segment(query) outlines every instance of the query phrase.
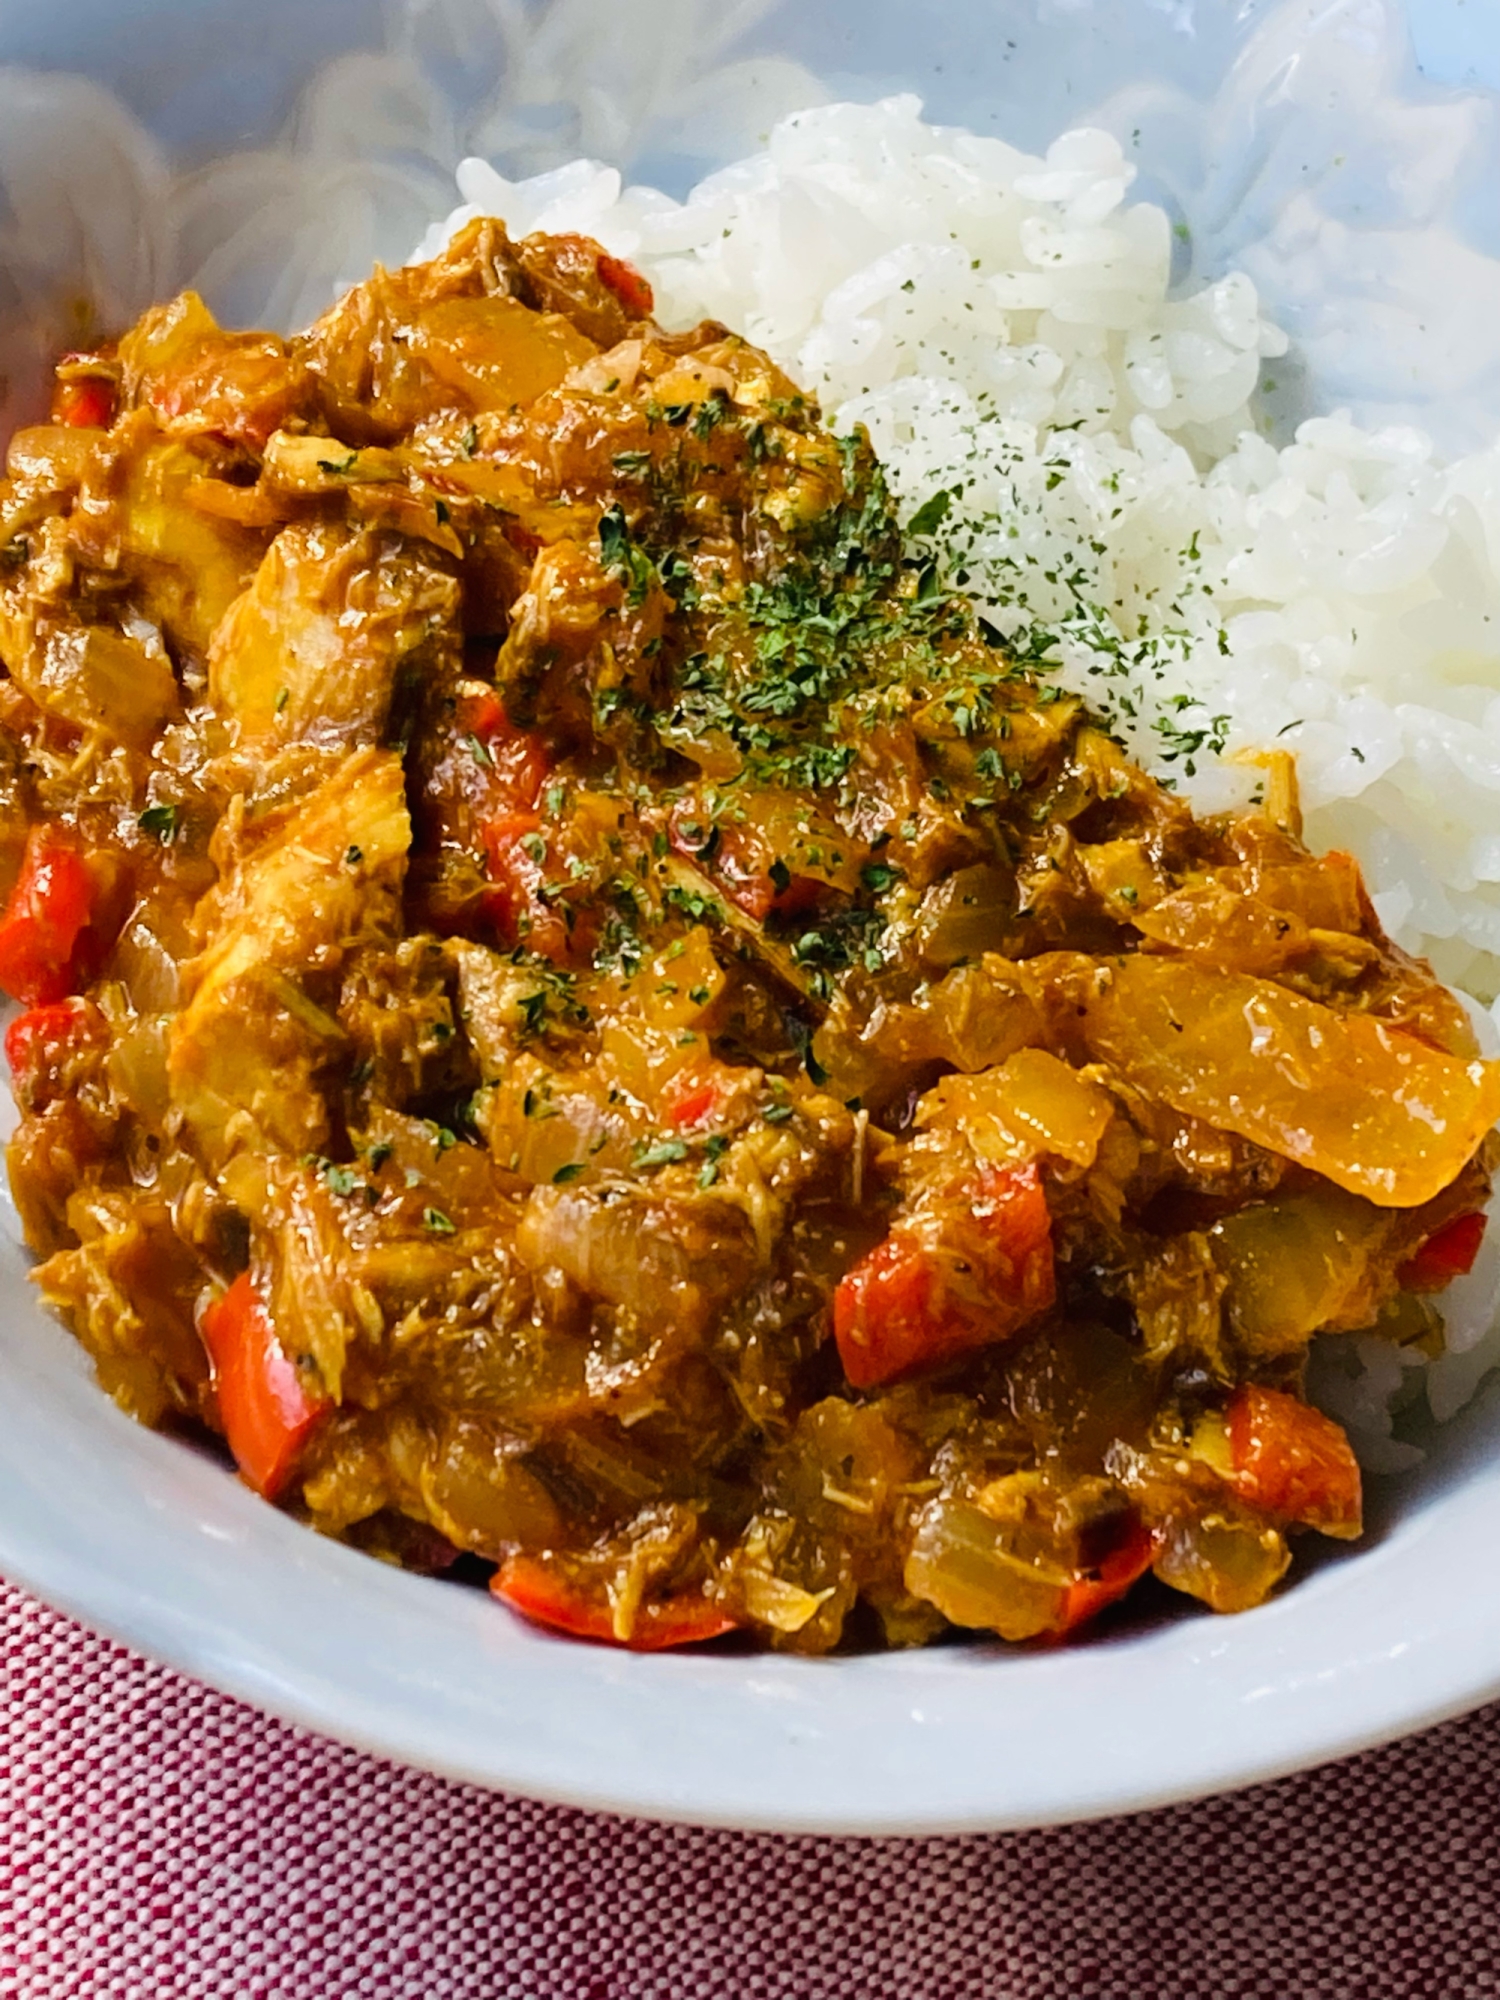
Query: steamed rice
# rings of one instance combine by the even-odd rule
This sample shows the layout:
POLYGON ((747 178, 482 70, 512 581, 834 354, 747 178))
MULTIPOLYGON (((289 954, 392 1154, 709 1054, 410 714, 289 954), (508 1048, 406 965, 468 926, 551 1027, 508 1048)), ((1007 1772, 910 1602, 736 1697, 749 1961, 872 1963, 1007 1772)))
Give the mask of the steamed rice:
MULTIPOLYGON (((473 214, 500 215, 512 232, 582 230, 647 272, 666 325, 714 317, 745 333, 821 399, 835 429, 867 425, 914 539, 934 552, 1012 647, 1046 662, 1106 718, 1141 763, 1209 811, 1252 799, 1267 748, 1295 751, 1310 845, 1355 853, 1387 931, 1473 997, 1480 1033, 1500 1048, 1492 1009, 1500 989, 1500 446, 1442 466, 1424 434, 1406 427, 1362 431, 1342 412, 1303 422, 1290 443, 1273 443, 1255 400, 1289 346, 1241 272, 1189 294, 1173 290, 1174 233, 1162 209, 1125 200, 1135 172, 1112 135, 1088 129, 1063 134, 1039 160, 993 139, 923 123, 915 96, 869 105, 835 104, 784 119, 763 152, 708 177, 680 204, 586 160, 516 184, 475 158, 458 170, 464 205, 419 248, 426 257, 473 214)), ((1392 1412, 1423 1393, 1438 1420, 1453 1414, 1499 1359, 1500 1230, 1494 1230, 1472 1275, 1446 1293, 1447 1352, 1430 1365, 1373 1337, 1321 1342, 1313 1386, 1375 1470, 1395 1470, 1421 1454, 1391 1436, 1392 1412)))

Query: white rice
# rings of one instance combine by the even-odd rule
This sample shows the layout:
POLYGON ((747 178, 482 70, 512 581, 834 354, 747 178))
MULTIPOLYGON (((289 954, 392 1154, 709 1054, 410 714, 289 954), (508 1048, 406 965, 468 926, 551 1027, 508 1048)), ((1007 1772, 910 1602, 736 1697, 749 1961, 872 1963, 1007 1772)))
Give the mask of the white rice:
MULTIPOLYGON (((417 252, 429 256, 471 215, 500 215, 512 231, 582 230, 638 264, 656 287, 658 316, 674 326, 713 316, 746 333, 820 398, 835 428, 867 424, 907 521, 930 502, 931 539, 1006 638, 1055 659, 1057 676, 1110 718, 1142 763, 1208 809, 1248 800, 1260 777, 1253 757, 1273 746, 1296 752, 1310 844, 1353 851, 1390 934, 1475 998, 1482 1030, 1500 1048, 1490 1009, 1500 991, 1500 446, 1442 465, 1425 435, 1409 427, 1363 432, 1342 412, 1304 422, 1290 444, 1270 442, 1254 399, 1288 345, 1241 272, 1187 295, 1172 289, 1173 228, 1159 207, 1125 201, 1134 173, 1113 136, 1092 129, 1064 133, 1039 160, 995 140, 923 123, 915 96, 870 105, 834 104, 785 118, 761 152, 703 180, 681 204, 586 160, 517 184, 472 158, 457 176, 465 202, 417 252)), ((1449 1351, 1429 1367, 1375 1339, 1323 1343, 1317 1393, 1346 1421, 1371 1469, 1398 1470, 1415 1450, 1391 1438, 1391 1408, 1425 1391, 1434 1416, 1446 1419, 1499 1361, 1500 1227, 1472 1275, 1445 1295, 1449 1351)))

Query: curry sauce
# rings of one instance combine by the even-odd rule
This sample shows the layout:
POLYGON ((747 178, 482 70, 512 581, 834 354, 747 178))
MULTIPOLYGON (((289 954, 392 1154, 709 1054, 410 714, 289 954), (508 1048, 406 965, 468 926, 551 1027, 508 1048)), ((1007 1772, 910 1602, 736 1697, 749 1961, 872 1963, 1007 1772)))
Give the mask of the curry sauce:
POLYGON ((23 1006, 6 1036, 22 1116, 9 1167, 44 1294, 91 1352, 103 1387, 143 1422, 223 1438, 247 1482, 321 1531, 408 1566, 483 1578, 516 1611, 574 1634, 650 1649, 740 1630, 783 1649, 926 1642, 955 1625, 1037 1640, 1079 1629, 1148 1574, 1222 1612, 1258 1604, 1286 1572, 1295 1533, 1360 1534, 1360 1476, 1344 1434, 1301 1395, 1311 1337, 1361 1328, 1432 1349, 1442 1288, 1478 1250, 1500 1085, 1456 999, 1384 937, 1352 861, 1302 846, 1290 763, 1273 757, 1255 810, 1206 820, 1134 765, 1041 660, 1015 658, 932 560, 910 555, 867 439, 837 436, 769 358, 722 325, 663 332, 643 278, 581 237, 509 238, 480 220, 433 263, 373 275, 299 338, 223 332, 192 293, 151 311, 116 343, 60 364, 52 422, 15 436, 0 497, 0 985, 23 1006))

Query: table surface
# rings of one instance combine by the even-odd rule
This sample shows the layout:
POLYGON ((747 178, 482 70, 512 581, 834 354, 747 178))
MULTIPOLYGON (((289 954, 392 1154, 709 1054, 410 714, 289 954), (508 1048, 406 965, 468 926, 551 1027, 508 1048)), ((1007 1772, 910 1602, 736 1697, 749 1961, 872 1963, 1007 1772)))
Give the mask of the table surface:
POLYGON ((138 1657, 0 1584, 0 1995, 35 2000, 721 2000, 1474 2000, 1500 1991, 1500 1706, 1368 1755, 1243 1794, 1137 1817, 1018 1835, 885 1842, 748 1835, 653 1826, 508 1799, 375 1760, 275 1722, 138 1657))

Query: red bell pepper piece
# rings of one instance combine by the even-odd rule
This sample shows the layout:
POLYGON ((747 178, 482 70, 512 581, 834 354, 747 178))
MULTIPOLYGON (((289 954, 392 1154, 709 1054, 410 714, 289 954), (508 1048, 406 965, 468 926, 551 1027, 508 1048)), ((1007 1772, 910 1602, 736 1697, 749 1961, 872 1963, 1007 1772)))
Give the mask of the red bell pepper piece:
POLYGON ((486 912, 507 945, 523 944, 557 964, 565 963, 569 955, 569 932, 564 916, 541 897, 546 872, 543 862, 536 859, 536 843, 541 839, 542 817, 534 811, 512 811, 487 822, 481 830, 494 891, 486 900, 486 912))
POLYGON ((529 1620, 573 1636, 648 1652, 715 1639, 737 1628, 738 1621, 705 1598, 690 1596, 645 1601, 639 1608, 629 1640, 617 1639, 610 1609, 602 1600, 589 1596, 551 1563, 520 1553, 504 1561, 491 1578, 492 1593, 529 1620))
POLYGON ((845 1275, 833 1295, 834 1332, 847 1379, 856 1388, 869 1388, 917 1369, 938 1365, 978 1347, 1005 1338, 1054 1301, 1055 1277, 1049 1213, 1036 1164, 1018 1168, 986 1168, 975 1181, 950 1191, 951 1214, 946 1218, 914 1217, 895 1226, 888 1237, 845 1275), (970 1281, 960 1289, 954 1282, 959 1267, 970 1281))
POLYGON ((35 1007, 13 1018, 6 1030, 4 1040, 6 1059, 13 1075, 18 1081, 46 1067, 55 1066, 70 1049, 106 1039, 108 1030, 103 1016, 93 1002, 74 997, 44 1006, 35 1007))
POLYGON ((716 874, 730 900, 761 923, 770 915, 786 920, 814 913, 828 896, 828 886, 816 877, 792 876, 784 888, 778 888, 770 876, 746 876, 738 870, 733 855, 726 855, 716 874))
POLYGON ((959 1353, 971 1344, 969 1320, 945 1298, 939 1270, 923 1246, 894 1231, 844 1276, 834 1294, 833 1313, 835 1338, 847 1378, 855 1388, 871 1387, 934 1360, 959 1353))
POLYGON ((612 292, 624 310, 634 319, 648 318, 654 310, 654 292, 648 280, 631 264, 602 251, 597 260, 597 270, 600 281, 612 292))
POLYGON ((52 393, 51 420, 60 425, 108 429, 113 422, 115 410, 115 388, 110 380, 94 376, 76 378, 58 383, 52 393))
POLYGON ((1097 1615, 1109 1605, 1121 1599, 1150 1568, 1156 1554, 1157 1536, 1137 1518, 1123 1541, 1100 1561, 1094 1575, 1077 1580, 1066 1588, 1053 1635, 1061 1637, 1097 1615))
POLYGON ((1473 1267, 1486 1230, 1488 1217, 1484 1212, 1473 1212, 1455 1218, 1437 1230, 1397 1271, 1397 1281, 1404 1290, 1424 1292, 1441 1290, 1456 1278, 1467 1274, 1473 1267))
POLYGON ((485 767, 483 791, 493 814, 479 827, 494 892, 486 901, 485 912, 508 945, 521 943, 561 964, 568 956, 569 931, 564 916, 539 895, 546 871, 533 852, 544 823, 537 805, 553 765, 546 744, 538 735, 510 724, 497 691, 487 689, 460 699, 457 727, 480 750, 485 767))
POLYGON ((816 910, 828 895, 828 885, 816 877, 782 874, 774 878, 764 864, 763 844, 737 826, 706 826, 699 808, 685 801, 673 811, 666 832, 671 847, 711 876, 728 899, 760 924, 773 915, 789 919, 816 910))
POLYGON ((721 1099, 721 1080, 694 1069, 673 1080, 667 1089, 664 1104, 664 1120, 677 1130, 694 1129, 707 1123, 719 1107, 721 1099))
POLYGON ((698 1084, 665 1109, 667 1122, 679 1129, 691 1129, 705 1123, 711 1116, 718 1102, 718 1088, 710 1081, 698 1084))
POLYGON ((1235 1493, 1252 1507, 1343 1539, 1358 1535, 1362 1517, 1361 1473, 1343 1429, 1329 1418, 1296 1397, 1251 1383, 1238 1390, 1225 1416, 1233 1467, 1228 1480, 1235 1493))
POLYGON ((18 877, 0 920, 0 989, 24 1004, 34 1007, 58 1002, 85 982, 94 969, 89 927, 95 906, 95 884, 82 854, 53 827, 43 824, 30 829, 18 877))
POLYGON ((543 546, 542 538, 515 519, 507 519, 502 524, 502 532, 505 539, 522 555, 534 557, 543 546))
POLYGON ((462 697, 458 705, 458 727, 461 734, 480 746, 492 775, 488 788, 498 809, 530 811, 535 808, 552 767, 546 745, 537 734, 514 727, 507 718, 498 694, 492 689, 462 697))
POLYGON ((461 697, 457 705, 458 725, 460 729, 484 741, 505 726, 506 720, 502 704, 496 690, 486 687, 481 691, 468 693, 461 697))
POLYGON ((267 1312, 246 1272, 200 1315, 200 1333, 211 1360, 225 1435, 245 1482, 272 1501, 284 1490, 305 1442, 331 1406, 328 1398, 311 1396, 279 1341, 267 1312))

